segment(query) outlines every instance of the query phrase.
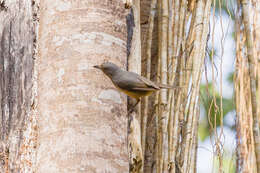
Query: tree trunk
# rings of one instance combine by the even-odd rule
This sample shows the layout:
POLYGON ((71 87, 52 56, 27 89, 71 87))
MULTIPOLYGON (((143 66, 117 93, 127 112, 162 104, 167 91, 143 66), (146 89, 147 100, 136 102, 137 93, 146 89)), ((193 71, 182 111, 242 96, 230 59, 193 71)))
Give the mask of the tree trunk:
POLYGON ((77 0, 73 1, 51 0, 42 0, 41 4, 39 34, 39 59, 37 59, 38 85, 38 104, 37 108, 39 117, 39 131, 36 172, 38 173, 77 172, 91 172, 95 173, 114 172, 128 172, 128 160, 126 140, 127 128, 126 105, 126 97, 122 94, 118 92, 110 81, 102 72, 97 70, 92 67, 93 65, 100 64, 106 60, 111 61, 122 67, 126 62, 126 31, 125 12, 124 5, 121 0, 111 1, 107 0, 97 1, 91 0, 85 1, 77 0))
POLYGON ((34 51, 35 47, 34 43, 36 39, 36 25, 34 25, 37 14, 36 14, 34 1, 22 0, 4 0, 0 2, 0 112, 1 116, 0 131, 1 136, 0 140, 0 172, 4 173, 5 172, 31 172, 35 161, 36 132, 37 128, 35 119, 34 106, 35 95, 33 83, 34 73, 34 51))
POLYGON ((236 40, 237 44, 236 51, 236 64, 235 83, 236 101, 237 121, 236 125, 237 131, 237 146, 238 144, 237 153, 237 171, 242 172, 260 172, 260 147, 259 110, 259 101, 257 101, 257 94, 259 91, 259 85, 257 85, 257 79, 259 76, 258 69, 259 71, 258 60, 259 48, 258 48, 260 41, 258 36, 259 28, 256 26, 259 26, 259 21, 255 20, 259 17, 259 2, 248 0, 243 0, 238 2, 238 5, 236 17, 236 40))

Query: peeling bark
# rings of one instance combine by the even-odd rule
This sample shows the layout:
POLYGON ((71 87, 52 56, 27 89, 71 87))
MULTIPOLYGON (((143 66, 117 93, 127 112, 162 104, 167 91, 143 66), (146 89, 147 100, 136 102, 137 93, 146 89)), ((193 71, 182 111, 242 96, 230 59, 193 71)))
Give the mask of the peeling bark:
POLYGON ((34 57, 34 44, 36 36, 36 31, 33 18, 34 14, 34 5, 32 1, 22 0, 18 0, 12 1, 6 0, 1 2, 0 15, 0 112, 1 116, 0 131, 1 136, 0 140, 0 149, 1 153, 0 158, 0 172, 20 172, 23 170, 32 170, 33 162, 35 154, 34 149, 36 142, 35 129, 34 128, 36 124, 32 117, 32 105, 34 98, 32 93, 33 81, 34 57), (29 139, 33 140, 29 147, 27 140, 29 139), (29 134, 25 133, 29 129, 31 129, 29 134), (25 160, 28 164, 24 164, 25 160))
POLYGON ((235 84, 237 120, 236 122, 237 136, 237 171, 242 172, 259 172, 260 168, 260 149, 259 114, 259 103, 257 99, 257 94, 259 91, 259 85, 257 85, 257 79, 259 75, 258 70, 258 52, 259 39, 258 35, 259 27, 257 27, 259 21, 255 20, 258 18, 259 12, 260 1, 254 1, 240 0, 237 5, 236 22, 236 63, 235 84))
POLYGON ((254 46, 253 29, 254 29, 251 22, 250 13, 250 5, 248 0, 242 0, 241 3, 242 7, 243 21, 245 29, 246 40, 247 54, 249 69, 250 82, 251 100, 252 113, 253 125, 253 131, 255 152, 257 168, 257 172, 259 172, 260 170, 260 135, 259 118, 257 114, 258 113, 257 109, 259 109, 259 103, 257 103, 256 93, 257 93, 256 79, 257 63, 257 59, 254 46))

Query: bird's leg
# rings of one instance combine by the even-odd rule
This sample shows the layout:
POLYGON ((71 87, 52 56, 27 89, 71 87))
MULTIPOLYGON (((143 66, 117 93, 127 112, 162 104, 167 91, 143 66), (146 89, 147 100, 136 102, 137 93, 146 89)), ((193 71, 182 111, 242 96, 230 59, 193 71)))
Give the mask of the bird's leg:
POLYGON ((138 104, 140 101, 140 99, 139 99, 137 100, 136 101, 136 102, 133 106, 128 112, 128 115, 133 112, 135 108, 138 104))
POLYGON ((140 101, 140 100, 139 98, 136 102, 136 103, 133 107, 133 109, 137 106, 140 101))

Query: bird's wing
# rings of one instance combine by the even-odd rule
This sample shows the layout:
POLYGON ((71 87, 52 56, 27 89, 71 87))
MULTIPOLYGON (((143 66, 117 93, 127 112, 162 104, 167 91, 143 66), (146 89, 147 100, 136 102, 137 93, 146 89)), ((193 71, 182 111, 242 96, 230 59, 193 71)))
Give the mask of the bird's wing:
POLYGON ((156 90, 159 90, 160 88, 158 85, 151 81, 143 77, 138 75, 138 79, 143 82, 144 82, 146 86, 152 88, 156 90))
POLYGON ((153 88, 157 90, 162 89, 173 89, 178 87, 168 85, 166 84, 161 84, 157 85, 157 84, 143 77, 138 75, 139 76, 139 80, 140 80, 146 84, 148 86, 153 88))
POLYGON ((127 90, 132 90, 132 91, 136 90, 141 91, 154 91, 160 89, 157 85, 145 78, 135 73, 131 72, 124 72, 124 74, 122 74, 120 78, 116 78, 113 80, 112 78, 113 83, 119 87, 119 88, 127 90), (121 80, 118 80, 119 79, 121 80))

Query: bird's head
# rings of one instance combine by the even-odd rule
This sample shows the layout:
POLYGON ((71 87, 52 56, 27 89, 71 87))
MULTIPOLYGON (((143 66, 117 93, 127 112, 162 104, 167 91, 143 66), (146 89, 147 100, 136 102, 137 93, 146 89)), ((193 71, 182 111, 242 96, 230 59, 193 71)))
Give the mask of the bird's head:
POLYGON ((118 72, 116 71, 121 69, 116 65, 110 62, 105 62, 100 65, 96 65, 92 67, 102 70, 105 74, 111 78, 115 73, 116 72, 118 72))

